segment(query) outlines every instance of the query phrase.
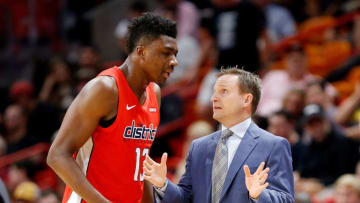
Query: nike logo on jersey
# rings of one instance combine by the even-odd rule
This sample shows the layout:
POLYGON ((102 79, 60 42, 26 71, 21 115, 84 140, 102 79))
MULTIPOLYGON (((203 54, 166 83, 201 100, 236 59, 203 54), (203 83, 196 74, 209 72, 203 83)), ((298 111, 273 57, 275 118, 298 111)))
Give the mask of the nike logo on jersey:
POLYGON ((149 108, 149 111, 152 112, 156 112, 156 108, 149 108))
POLYGON ((130 106, 129 107, 127 103, 126 108, 128 110, 130 110, 136 106, 137 105, 130 106))

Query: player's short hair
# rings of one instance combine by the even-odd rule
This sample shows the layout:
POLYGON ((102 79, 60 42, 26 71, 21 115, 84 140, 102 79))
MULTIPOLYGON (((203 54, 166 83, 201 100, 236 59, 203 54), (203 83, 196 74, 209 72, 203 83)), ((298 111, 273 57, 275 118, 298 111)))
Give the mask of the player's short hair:
POLYGON ((145 13, 142 15, 134 19, 130 25, 129 23, 128 30, 127 49, 128 53, 131 53, 134 49, 139 41, 145 36, 148 40, 154 40, 158 38, 162 35, 168 36, 176 39, 177 31, 176 26, 176 22, 172 20, 150 13, 145 13))
POLYGON ((218 78, 224 75, 236 75, 238 76, 239 86, 240 91, 244 92, 245 93, 249 93, 253 95, 252 106, 252 113, 253 115, 256 111, 261 95, 261 81, 258 75, 252 73, 236 67, 223 68, 223 66, 220 71, 217 75, 217 79, 218 78))

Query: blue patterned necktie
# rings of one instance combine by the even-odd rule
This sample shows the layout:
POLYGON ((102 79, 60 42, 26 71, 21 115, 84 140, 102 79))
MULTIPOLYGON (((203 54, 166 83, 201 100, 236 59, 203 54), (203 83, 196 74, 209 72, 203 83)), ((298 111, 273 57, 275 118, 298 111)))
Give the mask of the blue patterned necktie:
POLYGON ((227 129, 222 132, 222 133, 217 145, 213 163, 212 172, 212 203, 219 203, 220 198, 224 183, 227 174, 228 168, 228 150, 226 145, 226 141, 232 134, 233 136, 233 132, 228 129, 227 129))

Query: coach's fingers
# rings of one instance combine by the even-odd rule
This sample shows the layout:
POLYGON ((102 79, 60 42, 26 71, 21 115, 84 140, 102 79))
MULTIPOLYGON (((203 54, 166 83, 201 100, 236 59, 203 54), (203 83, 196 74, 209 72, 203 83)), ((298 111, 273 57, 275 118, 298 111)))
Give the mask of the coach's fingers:
POLYGON ((249 167, 247 166, 249 165, 245 165, 244 168, 245 177, 250 177, 251 176, 249 167))
POLYGON ((150 175, 148 175, 144 174, 143 178, 144 176, 144 180, 146 180, 150 182, 151 184, 155 184, 154 183, 150 175))
POLYGON ((151 159, 147 153, 146 156, 145 161, 149 163, 151 165, 155 164, 156 162, 151 159))
POLYGON ((260 186, 260 191, 262 191, 268 187, 269 185, 269 184, 267 181, 266 183, 260 186))
POLYGON ((145 167, 143 167, 144 175, 148 175, 151 176, 152 175, 151 170, 152 169, 148 169, 145 167))
POLYGON ((268 176, 267 172, 266 174, 265 174, 260 178, 259 179, 259 180, 261 184, 265 183, 266 180, 268 176))
POLYGON ((160 165, 164 167, 165 166, 166 168, 166 163, 168 155, 167 153, 163 153, 162 158, 161 156, 161 161, 160 165))
POLYGON ((150 165, 150 163, 145 160, 143 163, 143 167, 149 169, 149 171, 152 167, 152 165, 150 165))
POLYGON ((261 163, 257 169, 255 173, 256 174, 260 174, 261 171, 263 171, 265 164, 265 162, 261 162, 261 163))
POLYGON ((268 167, 262 171, 259 175, 259 178, 262 178, 266 173, 267 175, 270 169, 268 167))

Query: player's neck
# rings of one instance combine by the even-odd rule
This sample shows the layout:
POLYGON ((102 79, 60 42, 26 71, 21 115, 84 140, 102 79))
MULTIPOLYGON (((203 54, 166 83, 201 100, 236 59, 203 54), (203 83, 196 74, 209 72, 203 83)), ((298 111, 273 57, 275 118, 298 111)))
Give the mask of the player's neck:
POLYGON ((139 70, 138 72, 137 69, 135 66, 137 64, 132 63, 132 61, 129 56, 125 61, 120 67, 121 71, 122 70, 125 77, 130 87, 134 93, 137 97, 141 104, 144 99, 143 96, 146 88, 149 82, 143 79, 144 77, 139 70))

